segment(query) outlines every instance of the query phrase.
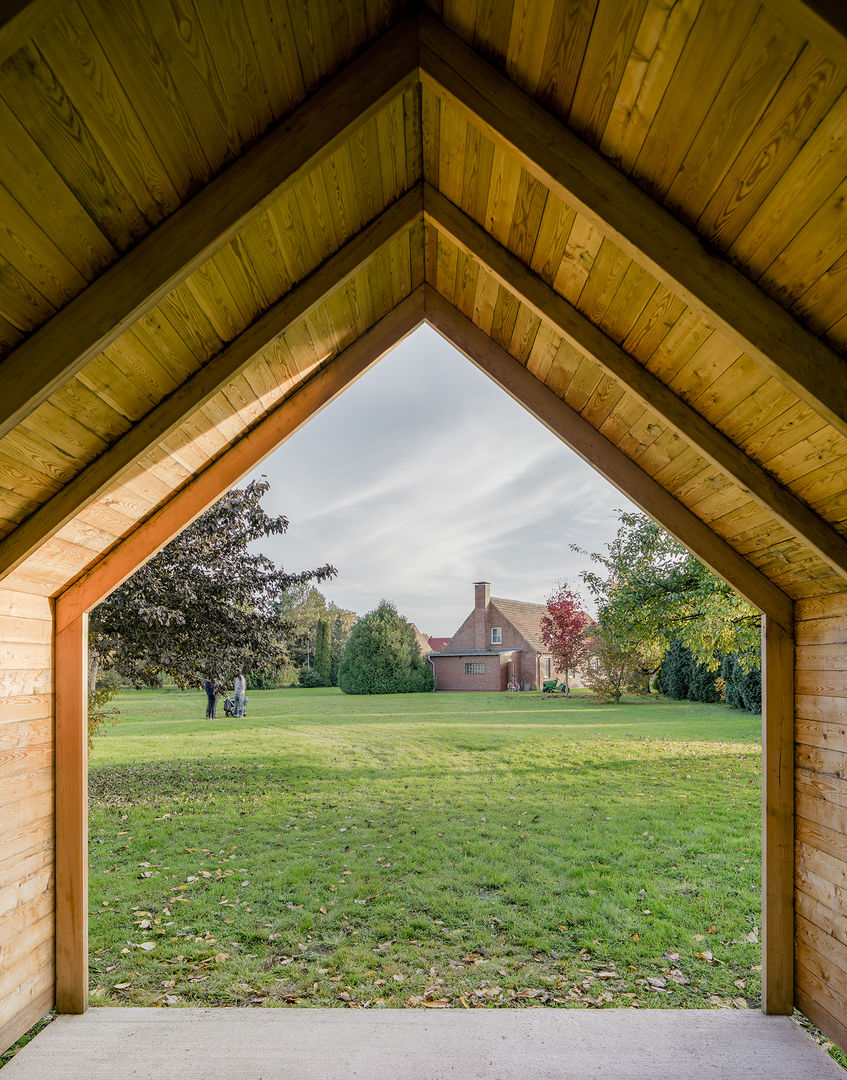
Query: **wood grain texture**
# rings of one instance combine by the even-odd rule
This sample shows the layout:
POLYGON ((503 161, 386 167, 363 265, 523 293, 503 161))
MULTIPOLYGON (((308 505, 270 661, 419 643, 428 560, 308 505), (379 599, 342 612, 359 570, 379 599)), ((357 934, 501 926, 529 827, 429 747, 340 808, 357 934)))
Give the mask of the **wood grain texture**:
POLYGON ((489 138, 505 148, 557 195, 593 223, 620 248, 721 331, 843 433, 847 433, 847 363, 806 330, 781 307, 723 259, 705 249, 697 237, 650 198, 432 18, 423 17, 421 23, 421 77, 425 87, 463 113, 489 138), (833 372, 832 393, 822 393, 818 372, 824 369, 833 372))
POLYGON ((96 497, 122 479, 126 471, 217 393, 222 385, 229 384, 236 390, 233 380, 251 364, 267 345, 294 323, 299 322, 373 260, 380 249, 402 232, 406 232, 422 213, 422 193, 418 186, 401 198, 278 303, 272 306, 227 346, 130 429, 8 537, 0 543, 0 579, 12 571, 96 497))
MULTIPOLYGON (((705 419, 594 325, 595 319, 586 318, 532 273, 525 264, 431 186, 425 185, 424 216, 466 254, 470 256, 587 357, 598 364, 691 445, 698 453, 751 495, 843 577, 847 577, 847 541, 705 419)), ((582 406, 570 395, 567 400, 579 410, 582 406)), ((605 417, 596 417, 596 424, 602 423, 605 417)))
POLYGON ((232 239, 239 229, 264 210, 280 190, 334 150, 392 98, 403 92, 416 78, 417 53, 413 23, 399 25, 328 84, 152 232, 119 262, 2 362, 5 391, 0 426, 2 435, 191 273, 232 239))

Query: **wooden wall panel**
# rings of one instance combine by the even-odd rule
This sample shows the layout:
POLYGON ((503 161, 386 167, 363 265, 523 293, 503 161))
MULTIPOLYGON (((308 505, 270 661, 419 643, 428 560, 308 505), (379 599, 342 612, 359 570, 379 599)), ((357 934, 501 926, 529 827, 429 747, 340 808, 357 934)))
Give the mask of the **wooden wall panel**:
POLYGON ((847 1045, 847 591, 833 595, 802 601, 797 603, 796 642, 795 796, 796 821, 795 842, 795 972, 797 1005, 828 1035, 842 1046, 847 1045))
POLYGON ((52 670, 53 617, 49 600, 0 588, 0 1048, 5 1049, 53 1006, 54 995, 55 869, 54 832, 54 734, 52 670))

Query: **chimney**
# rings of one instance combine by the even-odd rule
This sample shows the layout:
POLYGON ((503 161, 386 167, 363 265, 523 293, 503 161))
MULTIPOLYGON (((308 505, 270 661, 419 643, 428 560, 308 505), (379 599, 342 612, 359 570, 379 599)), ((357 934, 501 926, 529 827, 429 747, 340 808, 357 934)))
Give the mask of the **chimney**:
POLYGON ((488 605, 490 597, 490 582, 479 582, 474 584, 475 592, 475 608, 480 609, 485 609, 488 605))
POLYGON ((490 582, 479 582, 474 585, 475 591, 474 630, 475 649, 484 650, 488 647, 486 629, 486 616, 490 593, 490 582))

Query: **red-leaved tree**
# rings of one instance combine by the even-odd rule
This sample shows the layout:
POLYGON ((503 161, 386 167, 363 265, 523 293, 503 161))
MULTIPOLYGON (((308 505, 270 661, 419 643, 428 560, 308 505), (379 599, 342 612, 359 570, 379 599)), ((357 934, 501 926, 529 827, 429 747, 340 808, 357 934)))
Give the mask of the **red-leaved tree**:
POLYGON ((541 633, 544 644, 548 647, 557 667, 565 672, 565 682, 567 686, 569 669, 575 668, 585 661, 589 646, 585 632, 592 622, 591 618, 582 610, 580 597, 565 585, 560 585, 547 601, 547 614, 541 618, 541 633))

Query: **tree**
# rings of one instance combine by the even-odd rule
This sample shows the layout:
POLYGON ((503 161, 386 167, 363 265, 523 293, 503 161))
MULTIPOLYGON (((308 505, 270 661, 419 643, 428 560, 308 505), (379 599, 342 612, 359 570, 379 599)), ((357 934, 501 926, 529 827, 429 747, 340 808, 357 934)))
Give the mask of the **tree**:
POLYGON ((354 612, 338 607, 333 603, 329 603, 327 611, 331 619, 331 685, 338 685, 338 674, 343 653, 352 630, 357 620, 357 616, 354 612))
POLYGON ((695 660, 715 672, 726 654, 735 653, 746 670, 759 667, 760 617, 757 611, 710 571, 658 525, 641 513, 621 513, 618 532, 604 554, 584 552, 602 569, 598 572, 584 572, 581 576, 595 599, 604 630, 641 647, 642 657, 648 671, 655 671, 674 639, 689 649, 695 660))
POLYGON ((313 662, 316 630, 319 619, 326 615, 327 603, 322 593, 309 581, 293 584, 280 599, 278 607, 280 618, 285 627, 287 643, 293 662, 299 666, 310 668, 313 662))
POLYGON ((317 626, 315 652, 315 670, 324 686, 330 685, 332 660, 331 655, 331 636, 330 623, 325 619, 319 619, 317 626))
POLYGON ((367 614, 354 625, 344 651, 339 670, 339 685, 344 692, 350 694, 379 694, 429 691, 433 689, 434 681, 429 663, 422 658, 412 625, 397 613, 395 605, 383 600, 375 610, 367 614))
POLYGON ((249 551, 249 544, 265 536, 283 534, 289 525, 285 516, 269 517, 259 503, 270 486, 266 481, 256 481, 228 493, 140 569, 93 612, 90 621, 91 647, 103 665, 117 670, 137 685, 154 685, 162 675, 172 679, 182 688, 194 687, 206 677, 224 685, 240 671, 273 670, 285 664, 287 656, 278 609, 279 597, 294 585, 330 578, 336 571, 329 565, 292 575, 276 567, 267 556, 249 551))
POLYGON ((591 622, 590 617, 582 610, 581 599, 563 583, 547 600, 547 614, 541 618, 541 634, 543 642, 548 648, 559 670, 564 670, 566 686, 568 683, 568 671, 584 663, 588 650, 588 641, 585 633, 591 622))
POLYGON ((597 628, 589 636, 585 681, 588 688, 604 701, 611 701, 618 704, 625 692, 636 693, 650 693, 644 679, 644 660, 641 652, 632 642, 597 628))

